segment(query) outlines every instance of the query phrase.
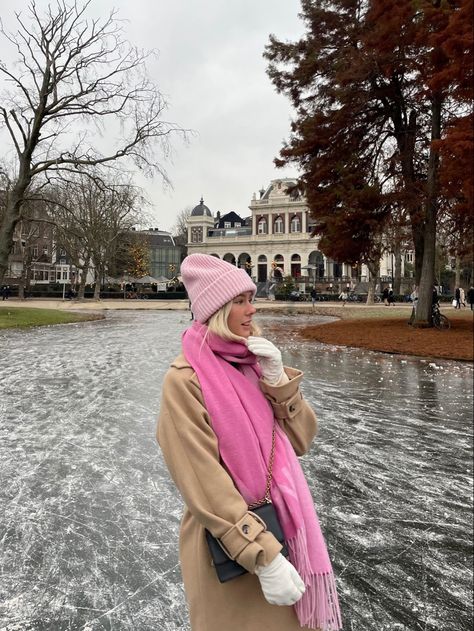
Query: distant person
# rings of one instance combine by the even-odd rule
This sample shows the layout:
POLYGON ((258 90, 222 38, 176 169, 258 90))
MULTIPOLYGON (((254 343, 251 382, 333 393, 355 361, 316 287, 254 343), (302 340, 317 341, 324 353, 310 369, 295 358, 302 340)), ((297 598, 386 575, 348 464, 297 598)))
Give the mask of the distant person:
POLYGON ((389 289, 386 287, 385 287, 382 293, 382 298, 383 302, 387 307, 389 303, 389 301, 388 303, 389 293, 389 289))
POLYGON ((310 293, 312 304, 313 308, 317 299, 317 292, 315 287, 314 286, 310 293))
POLYGON ((467 295, 468 301, 470 305, 471 310, 473 310, 474 308, 474 287, 472 284, 469 289, 467 295))
POLYGON ((466 307, 465 296, 465 292, 463 288, 461 286, 460 288, 460 305, 464 307, 466 307))
POLYGON ((9 298, 10 294, 10 290, 9 286, 4 286, 2 289, 2 300, 6 300, 9 298))
POLYGON ((415 320, 418 301, 418 286, 414 286, 414 288, 412 292, 409 297, 410 301, 411 301, 413 306, 411 314, 409 321, 409 324, 413 324, 415 320))
POLYGON ((348 295, 346 291, 344 289, 339 295, 339 299, 343 301, 343 305, 344 307, 348 298, 348 295))
POLYGON ((388 304, 391 306, 393 306, 395 301, 394 293, 392 288, 390 288, 388 292, 388 304))
POLYGON ((461 307, 461 292, 459 287, 458 286, 455 290, 455 309, 460 309, 461 307))
POLYGON ((438 293, 436 286, 436 285, 433 286, 432 297, 432 306, 439 304, 439 300, 438 293))

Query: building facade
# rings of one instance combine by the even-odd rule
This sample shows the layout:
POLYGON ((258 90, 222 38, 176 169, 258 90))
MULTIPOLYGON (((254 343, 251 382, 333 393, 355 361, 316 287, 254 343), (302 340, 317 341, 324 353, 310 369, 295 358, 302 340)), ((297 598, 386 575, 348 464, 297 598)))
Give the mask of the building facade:
MULTIPOLYGON (((245 219, 233 212, 215 218, 202 199, 192 212, 188 220, 188 254, 199 252, 217 256, 237 266, 245 268, 257 283, 269 283, 277 277, 291 275, 300 286, 314 285, 323 290, 329 288, 335 290, 345 288, 364 290, 363 286, 369 279, 368 268, 364 265, 355 266, 328 258, 318 249, 319 238, 310 236, 314 226, 307 207, 304 197, 290 192, 296 183, 294 179, 283 178, 271 181, 266 190, 261 190, 258 197, 254 194, 249 207, 251 215, 245 219)), ((393 278, 393 256, 387 254, 381 261, 380 276, 393 278)))
POLYGON ((143 238, 148 247, 149 255, 149 274, 154 278, 164 278, 171 279, 179 275, 181 262, 184 256, 184 248, 176 244, 172 236, 169 232, 163 231, 156 228, 151 228, 147 230, 136 231, 136 234, 143 238))

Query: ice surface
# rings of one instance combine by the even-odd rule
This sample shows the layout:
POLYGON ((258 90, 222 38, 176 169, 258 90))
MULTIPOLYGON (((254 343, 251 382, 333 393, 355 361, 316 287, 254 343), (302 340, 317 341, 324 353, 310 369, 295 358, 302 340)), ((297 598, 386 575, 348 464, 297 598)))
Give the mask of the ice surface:
MULTIPOLYGON (((106 321, 19 331, 3 331, 0 338, 0 631, 89 630, 170 631, 189 630, 177 556, 177 539, 182 504, 168 476, 154 437, 162 379, 170 362, 179 350, 181 332, 190 322, 184 312, 108 312, 106 321)), ((458 362, 429 361, 327 346, 302 341, 288 331, 288 325, 308 322, 307 316, 262 316, 260 320, 269 337, 280 345, 286 363, 305 370, 304 393, 318 413, 320 430, 312 449, 303 461, 337 573, 346 630, 354 631, 462 631, 471 629, 472 543, 472 366, 458 362)))

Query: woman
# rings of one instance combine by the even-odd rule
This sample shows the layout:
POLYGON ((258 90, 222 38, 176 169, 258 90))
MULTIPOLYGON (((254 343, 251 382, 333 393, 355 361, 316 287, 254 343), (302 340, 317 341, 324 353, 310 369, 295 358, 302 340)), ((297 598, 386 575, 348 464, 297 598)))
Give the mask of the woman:
POLYGON ((306 452, 315 433, 317 420, 298 389, 303 374, 295 369, 283 367, 280 352, 271 342, 260 337, 252 319, 256 311, 252 303, 256 287, 246 272, 215 257, 192 253, 181 265, 182 278, 192 304, 195 322, 183 335, 183 352, 172 364, 165 378, 157 434, 167 465, 186 505, 180 533, 180 560, 193 631, 290 631, 302 628, 336 630, 341 627, 334 577, 309 490, 296 456, 306 452), (272 466, 271 498, 282 527, 291 562, 280 553, 282 547, 275 536, 254 518, 248 507, 264 496, 269 466, 272 466), (221 541, 230 556, 249 572, 226 583, 219 583, 205 537, 205 529, 221 541))

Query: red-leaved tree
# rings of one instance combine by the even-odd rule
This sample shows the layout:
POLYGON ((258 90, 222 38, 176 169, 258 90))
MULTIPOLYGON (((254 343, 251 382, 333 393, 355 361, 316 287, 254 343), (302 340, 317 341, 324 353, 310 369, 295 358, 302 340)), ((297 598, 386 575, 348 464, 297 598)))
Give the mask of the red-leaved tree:
MULTIPOLYGON (((440 184, 440 161, 438 141, 443 141, 447 111, 459 117, 460 99, 451 88, 455 80, 445 77, 450 61, 448 42, 460 24, 458 14, 468 4, 467 0, 448 2, 399 0, 302 0, 302 15, 307 31, 299 42, 282 42, 271 36, 265 55, 269 61, 268 72, 277 89, 289 97, 296 111, 288 143, 281 150, 277 165, 296 163, 301 171, 301 184, 305 191, 311 212, 318 222, 316 232, 322 235, 323 247, 329 248, 329 242, 340 239, 337 232, 329 232, 328 214, 338 215, 343 207, 351 208, 352 222, 365 224, 367 207, 354 205, 353 174, 359 173, 358 186, 380 191, 373 201, 373 217, 379 219, 378 229, 370 229, 375 241, 380 240, 389 208, 396 209, 399 216, 408 216, 415 250, 416 278, 419 287, 418 324, 430 323, 432 287, 434 280, 436 229, 440 214, 449 208, 440 184)), ((366 250, 360 241, 360 253, 366 250)), ((465 52, 468 43, 460 46, 465 52)))

